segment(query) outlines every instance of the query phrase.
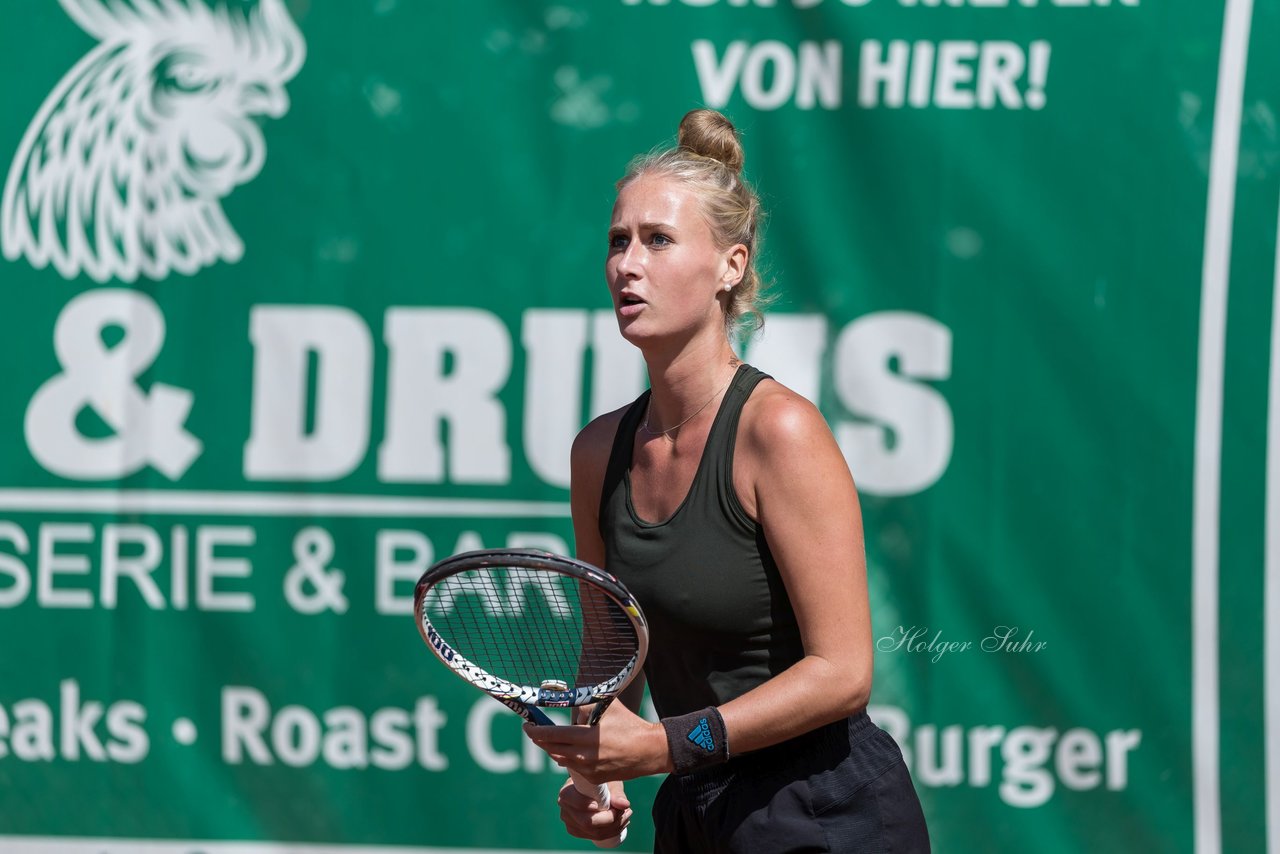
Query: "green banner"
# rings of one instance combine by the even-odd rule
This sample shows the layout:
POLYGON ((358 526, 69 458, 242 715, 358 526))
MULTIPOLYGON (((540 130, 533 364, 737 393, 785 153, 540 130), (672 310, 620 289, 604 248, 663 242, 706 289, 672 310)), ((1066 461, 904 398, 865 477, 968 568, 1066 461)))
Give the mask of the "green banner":
MULTIPOLYGON (((568 451, 577 429, 645 388, 644 362, 619 336, 602 274, 613 185, 633 155, 671 140, 682 113, 699 104, 724 110, 742 130, 748 169, 769 213, 763 259, 777 301, 744 356, 821 406, 853 471, 862 498, 877 655, 871 714, 904 748, 939 852, 1259 851, 1280 817, 1280 388, 1274 302, 1280 163, 1280 9, 1273 2, 1183 0, 350 0, 20 0, 0 32, 0 154, 8 165, 0 214, 0 359, 0 799, 0 851, 159 851, 588 850, 563 832, 554 798, 564 776, 521 736, 519 718, 450 675, 421 645, 411 618, 413 581, 434 560, 472 547, 525 546, 569 552, 568 451)), ((638 811, 626 849, 652 846, 647 810, 658 779, 628 785, 638 811)))

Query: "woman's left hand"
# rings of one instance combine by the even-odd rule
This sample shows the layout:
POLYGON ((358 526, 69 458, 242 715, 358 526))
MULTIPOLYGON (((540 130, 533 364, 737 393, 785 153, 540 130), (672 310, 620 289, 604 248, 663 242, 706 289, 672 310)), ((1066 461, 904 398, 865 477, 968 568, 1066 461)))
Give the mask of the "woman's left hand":
POLYGON ((531 740, 561 766, 574 771, 592 783, 628 780, 652 774, 670 772, 672 767, 664 728, 659 724, 647 722, 620 702, 612 704, 595 727, 581 726, 536 726, 525 723, 524 730, 531 740))

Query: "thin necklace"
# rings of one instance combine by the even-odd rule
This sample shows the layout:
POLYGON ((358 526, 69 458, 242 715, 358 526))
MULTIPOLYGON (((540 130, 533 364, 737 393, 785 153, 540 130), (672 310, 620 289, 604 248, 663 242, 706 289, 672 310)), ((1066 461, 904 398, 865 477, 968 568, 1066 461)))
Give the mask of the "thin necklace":
POLYGON ((726 384, 719 389, 703 404, 689 416, 674 426, 661 430, 654 430, 649 425, 649 419, 652 403, 652 394, 647 404, 642 429, 647 433, 654 436, 666 435, 687 423, 703 411, 714 400, 731 385, 737 372, 735 368, 734 374, 726 384))

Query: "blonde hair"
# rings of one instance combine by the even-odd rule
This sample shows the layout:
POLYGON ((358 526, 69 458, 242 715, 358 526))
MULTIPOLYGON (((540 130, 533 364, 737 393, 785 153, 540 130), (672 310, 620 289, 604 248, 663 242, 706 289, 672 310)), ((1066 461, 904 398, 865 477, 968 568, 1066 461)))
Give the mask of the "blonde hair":
POLYGON ((745 156, 737 131, 728 118, 715 110, 697 109, 686 114, 680 122, 676 146, 637 157, 630 163, 624 176, 615 184, 618 192, 643 176, 669 177, 680 181, 696 195, 714 241, 722 250, 740 243, 748 249, 747 268, 740 282, 728 293, 725 304, 726 326, 748 332, 758 330, 763 324, 762 279, 756 264, 763 215, 757 195, 741 176, 745 156))

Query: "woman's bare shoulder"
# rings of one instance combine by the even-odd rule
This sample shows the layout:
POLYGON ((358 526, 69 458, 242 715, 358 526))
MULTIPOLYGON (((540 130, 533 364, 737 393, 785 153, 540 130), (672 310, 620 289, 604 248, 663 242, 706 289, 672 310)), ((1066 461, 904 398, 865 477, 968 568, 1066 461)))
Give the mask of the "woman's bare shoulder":
POLYGON ((830 435, 830 430, 822 414, 812 402, 783 384, 770 378, 761 381, 744 405, 740 436, 754 447, 769 448, 779 443, 824 438, 830 435))
POLYGON ((631 405, 631 403, 617 409, 594 418, 578 434, 573 443, 571 453, 571 463, 574 471, 597 472, 602 476, 610 454, 619 425, 631 405))
POLYGON ((847 472, 846 464, 827 423, 814 404, 787 386, 770 379, 762 381, 745 404, 739 428, 734 471, 735 487, 743 507, 752 518, 764 522, 766 513, 774 523, 780 518, 779 509, 801 507, 813 484, 841 482, 840 472, 847 472), (804 491, 799 496, 795 491, 796 487, 804 491))

